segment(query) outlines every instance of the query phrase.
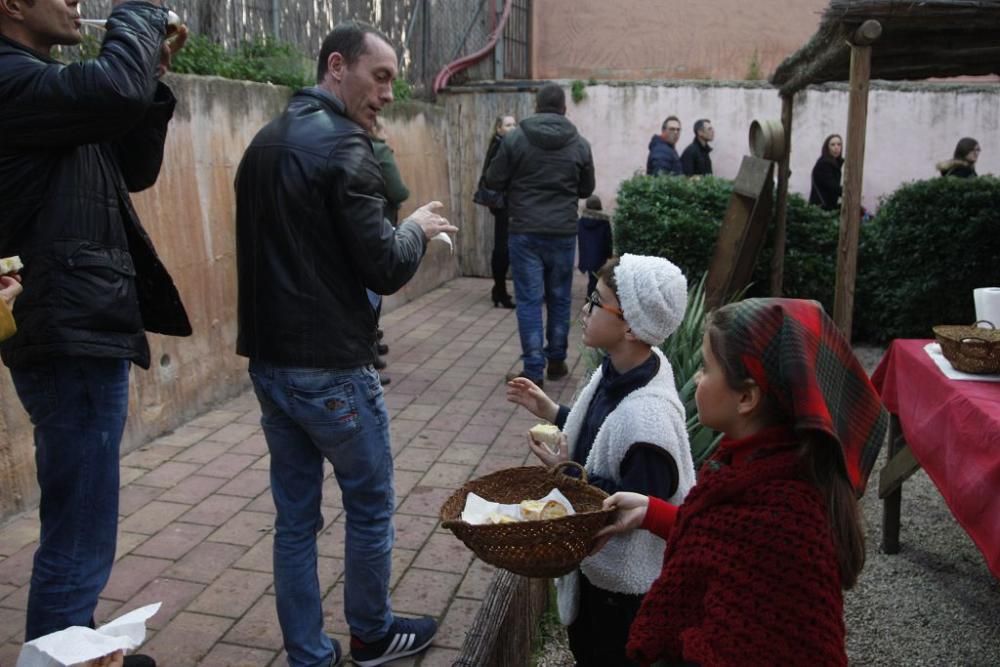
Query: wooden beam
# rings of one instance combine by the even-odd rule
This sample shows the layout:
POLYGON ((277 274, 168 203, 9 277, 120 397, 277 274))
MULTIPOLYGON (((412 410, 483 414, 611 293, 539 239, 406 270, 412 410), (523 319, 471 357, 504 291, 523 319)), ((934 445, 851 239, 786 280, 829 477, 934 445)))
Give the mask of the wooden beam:
POLYGON ((856 279, 861 200, 871 64, 871 46, 852 46, 846 154, 838 249, 834 307, 834 320, 849 342, 851 337, 855 283, 856 279))
POLYGON ((786 243, 787 204, 790 173, 790 161, 793 103, 795 94, 782 96, 782 110, 781 119, 785 138, 783 154, 779 160, 778 173, 778 186, 776 205, 777 212, 774 245, 771 267, 770 293, 772 297, 781 297, 783 287, 783 265, 786 243))
POLYGON ((877 20, 867 20, 855 31, 850 41, 853 46, 871 46, 882 35, 882 26, 877 20))

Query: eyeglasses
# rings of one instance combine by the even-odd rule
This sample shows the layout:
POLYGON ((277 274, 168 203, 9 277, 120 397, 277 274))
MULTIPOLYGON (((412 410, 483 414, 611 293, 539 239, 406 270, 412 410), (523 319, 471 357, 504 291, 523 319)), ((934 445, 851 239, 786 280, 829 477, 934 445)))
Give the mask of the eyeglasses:
POLYGON ((671 132, 680 132, 682 128, 678 127, 668 127, 667 126, 666 131, 671 132))
POLYGON ((585 300, 588 307, 588 313, 592 315, 594 307, 605 310, 624 320, 624 314, 621 309, 608 305, 602 303, 598 292, 594 291, 585 300))

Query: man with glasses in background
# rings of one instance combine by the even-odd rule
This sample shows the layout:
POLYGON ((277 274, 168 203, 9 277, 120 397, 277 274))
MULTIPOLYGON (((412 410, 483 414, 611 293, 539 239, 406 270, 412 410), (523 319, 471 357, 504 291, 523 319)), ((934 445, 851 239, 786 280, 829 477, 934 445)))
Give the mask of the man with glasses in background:
POLYGON ((659 175, 663 174, 679 176, 683 174, 681 161, 676 149, 676 144, 680 136, 681 128, 680 120, 673 114, 666 118, 661 126, 661 134, 652 136, 649 144, 646 171, 646 175, 659 175))

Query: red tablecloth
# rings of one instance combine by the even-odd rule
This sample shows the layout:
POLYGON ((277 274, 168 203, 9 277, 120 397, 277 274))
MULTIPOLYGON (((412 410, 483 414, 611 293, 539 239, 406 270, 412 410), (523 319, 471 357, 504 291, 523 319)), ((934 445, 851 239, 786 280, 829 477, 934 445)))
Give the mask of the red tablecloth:
POLYGON ((872 378, 888 410, 898 416, 904 436, 914 456, 936 485, 953 514, 978 546, 994 576, 1000 578, 1000 383, 951 380, 944 375, 923 349, 929 340, 894 340, 872 378))

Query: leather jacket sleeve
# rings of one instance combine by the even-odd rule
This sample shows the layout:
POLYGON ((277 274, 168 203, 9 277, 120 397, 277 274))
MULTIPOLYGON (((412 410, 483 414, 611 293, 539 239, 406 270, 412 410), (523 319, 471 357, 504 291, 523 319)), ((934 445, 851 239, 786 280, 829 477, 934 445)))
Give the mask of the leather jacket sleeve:
POLYGON ((153 102, 137 125, 124 136, 113 143, 115 155, 130 192, 139 192, 154 185, 158 177, 162 162, 168 123, 172 117, 176 100, 168 86, 159 81, 153 102))
POLYGON ((579 184, 578 197, 582 199, 589 197, 593 193, 596 186, 594 166, 592 154, 589 144, 581 139, 584 151, 584 161, 581 170, 579 184))
POLYGON ((486 168, 483 178, 485 186, 490 189, 498 191, 506 191, 512 174, 510 143, 511 145, 511 141, 502 141, 495 155, 486 168))
POLYGON ((333 201, 330 209, 342 222, 342 237, 346 245, 346 255, 355 259, 355 266, 361 274, 365 287, 379 294, 392 294, 406 284, 416 272, 425 251, 427 242, 424 234, 417 222, 405 221, 395 230, 383 214, 382 181, 379 167, 370 148, 364 144, 369 141, 364 135, 357 134, 340 142, 327 162, 331 170, 342 170, 340 177, 333 180, 333 201))
POLYGON ((106 35, 98 58, 66 66, 29 51, 20 52, 10 49, 5 52, 2 65, 3 81, 0 92, 8 98, 0 107, 0 135, 7 146, 25 148, 46 148, 101 143, 123 137, 143 116, 153 102, 158 85, 154 77, 159 61, 161 44, 165 34, 166 10, 143 2, 128 2, 115 8, 108 19, 106 35))

